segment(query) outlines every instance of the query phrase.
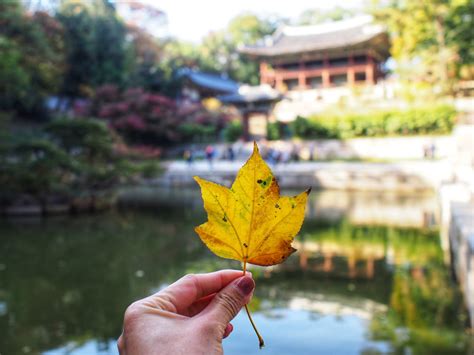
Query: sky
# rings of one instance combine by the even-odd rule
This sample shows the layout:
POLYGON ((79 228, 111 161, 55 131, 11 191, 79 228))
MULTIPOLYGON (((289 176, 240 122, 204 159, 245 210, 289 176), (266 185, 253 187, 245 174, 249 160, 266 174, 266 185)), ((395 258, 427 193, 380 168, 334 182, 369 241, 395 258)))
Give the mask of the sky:
POLYGON ((245 12, 250 12, 262 15, 275 15, 292 18, 296 17, 306 9, 329 9, 337 6, 355 8, 361 7, 364 0, 245 0, 142 0, 143 2, 151 4, 164 11, 168 17, 168 31, 171 36, 176 37, 180 39, 197 43, 209 32, 225 28, 229 21, 238 14, 245 12))

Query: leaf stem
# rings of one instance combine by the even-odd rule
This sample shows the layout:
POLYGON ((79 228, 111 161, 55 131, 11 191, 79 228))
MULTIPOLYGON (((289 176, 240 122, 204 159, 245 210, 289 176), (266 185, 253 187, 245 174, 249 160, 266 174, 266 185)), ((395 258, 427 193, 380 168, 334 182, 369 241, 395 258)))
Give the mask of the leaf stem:
MULTIPOLYGON (((259 342, 259 348, 261 349, 265 346, 263 338, 260 334, 252 318, 249 310, 248 305, 245 305, 245 309, 250 322, 258 338, 259 342)), ((245 276, 247 263, 245 259, 244 261, 243 268, 243 276, 244 274, 245 276)))

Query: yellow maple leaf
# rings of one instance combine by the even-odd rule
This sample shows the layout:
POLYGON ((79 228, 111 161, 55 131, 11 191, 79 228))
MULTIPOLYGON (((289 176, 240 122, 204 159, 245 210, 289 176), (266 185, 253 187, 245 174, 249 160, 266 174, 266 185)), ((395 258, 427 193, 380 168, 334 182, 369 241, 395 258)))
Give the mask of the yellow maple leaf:
MULTIPOLYGON (((279 264, 295 251, 291 244, 295 236, 299 231, 303 223, 307 198, 310 189, 294 197, 280 196, 279 186, 272 172, 260 155, 255 142, 252 155, 240 170, 231 188, 225 187, 198 177, 193 177, 200 186, 205 209, 208 216, 207 222, 194 229, 210 250, 220 257, 242 261, 244 265, 244 273, 247 263, 265 266, 279 264)), ((247 308, 248 315, 260 340, 260 346, 263 346, 263 340, 256 329, 247 308)))
POLYGON ((208 215, 208 221, 194 229, 210 250, 220 257, 233 259, 248 263, 265 266, 281 263, 295 250, 291 245, 294 237, 299 231, 303 222, 307 198, 310 189, 294 197, 280 196, 278 184, 272 172, 259 153, 258 147, 255 143, 252 156, 239 171, 235 181, 230 189, 226 187, 195 177, 200 186, 205 209, 208 215))

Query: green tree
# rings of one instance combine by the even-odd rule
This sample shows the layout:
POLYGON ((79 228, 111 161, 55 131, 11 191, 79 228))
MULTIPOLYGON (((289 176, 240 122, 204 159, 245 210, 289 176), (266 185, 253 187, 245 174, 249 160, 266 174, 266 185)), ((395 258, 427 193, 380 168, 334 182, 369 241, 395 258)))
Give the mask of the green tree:
POLYGON ((446 21, 446 25, 449 30, 447 34, 447 43, 455 48, 458 55, 456 65, 456 75, 461 79, 468 79, 472 80, 474 77, 474 51, 473 40, 474 36, 473 32, 474 26, 474 1, 458 1, 454 8, 452 8, 446 21))
POLYGON ((198 67, 199 56, 195 45, 175 40, 158 40, 149 34, 138 28, 129 26, 127 29, 127 34, 131 40, 129 76, 127 83, 129 87, 140 87, 150 92, 159 93, 171 97, 175 97, 179 92, 181 85, 181 80, 178 74, 179 69, 186 67, 198 67))
POLYGON ((432 0, 426 1, 406 0, 404 1, 391 1, 385 6, 380 6, 380 2, 375 2, 378 6, 374 12, 377 18, 388 26, 391 35, 392 43, 391 53, 398 64, 398 70, 404 80, 411 81, 423 81, 432 85, 437 83, 441 93, 450 93, 453 81, 459 78, 460 68, 464 66, 472 66, 474 62, 474 53, 472 47, 472 29, 474 25, 473 14, 473 5, 471 0, 458 0, 454 1, 442 0, 432 0))
POLYGON ((264 37, 274 32, 278 21, 266 18, 261 18, 254 14, 250 13, 245 13, 240 15, 239 15, 232 19, 227 27, 227 31, 234 44, 238 46, 252 44, 260 40, 264 37))
POLYGON ((30 77, 26 71, 21 67, 21 50, 15 42, 8 38, 0 35, 0 51, 2 54, 0 58, 0 109, 7 110, 7 111, 14 110, 17 104, 28 100, 28 92, 30 84, 30 77))
POLYGON ((32 16, 28 16, 18 1, 0 2, 0 46, 2 55, 0 57, 0 111, 11 111, 22 117, 40 117, 45 115, 44 104, 46 97, 58 91, 63 67, 63 58, 61 49, 63 45, 62 36, 62 27, 55 19, 45 13, 36 13, 32 16))
POLYGON ((93 1, 75 2, 69 1, 64 3, 55 16, 62 24, 65 30, 66 60, 67 65, 62 87, 62 94, 71 98, 88 96, 92 94, 94 88, 107 83, 122 85, 126 81, 128 49, 126 39, 126 27, 117 17, 113 8, 105 1, 93 1))
POLYGON ((278 23, 271 19, 261 18, 256 15, 249 13, 244 13, 232 19, 225 30, 214 32, 205 37, 200 47, 201 63, 202 69, 225 73, 235 80, 256 85, 259 81, 258 73, 259 73, 258 63, 247 58, 238 52, 238 48, 245 45, 251 45, 274 32, 278 23))

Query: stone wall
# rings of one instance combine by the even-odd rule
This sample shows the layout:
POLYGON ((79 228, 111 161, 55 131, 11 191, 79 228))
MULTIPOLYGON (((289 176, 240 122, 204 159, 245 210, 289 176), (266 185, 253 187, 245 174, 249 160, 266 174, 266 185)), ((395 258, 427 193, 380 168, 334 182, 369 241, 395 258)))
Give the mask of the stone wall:
POLYGON ((309 158, 311 149, 316 159, 363 159, 386 160, 400 160, 423 159, 427 149, 434 147, 434 158, 439 159, 449 158, 453 155, 455 148, 454 139, 450 136, 417 136, 415 137, 395 137, 373 138, 356 138, 344 140, 330 139, 326 139, 307 141, 295 143, 281 141, 269 142, 268 145, 280 150, 291 150, 296 147, 304 159, 309 158))
MULTIPOLYGON (((444 161, 418 161, 414 162, 406 161, 397 163, 371 163, 349 162, 304 162, 275 164, 272 169, 278 180, 281 187, 292 188, 312 187, 316 189, 326 189, 366 191, 405 192, 436 190, 442 182, 452 179, 451 165, 444 161)), ((165 173, 158 179, 148 182, 153 185, 176 186, 195 186, 193 176, 197 175, 203 178, 229 186, 235 178, 237 172, 243 162, 221 162, 211 165, 204 161, 198 161, 189 165, 184 162, 173 162, 168 165, 165 173)))
POLYGON ((474 329, 474 207, 472 203, 453 202, 451 206, 451 219, 449 227, 449 237, 453 269, 454 269, 456 277, 461 286, 470 316, 471 326, 474 329))

